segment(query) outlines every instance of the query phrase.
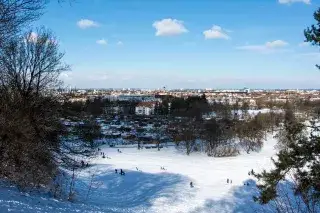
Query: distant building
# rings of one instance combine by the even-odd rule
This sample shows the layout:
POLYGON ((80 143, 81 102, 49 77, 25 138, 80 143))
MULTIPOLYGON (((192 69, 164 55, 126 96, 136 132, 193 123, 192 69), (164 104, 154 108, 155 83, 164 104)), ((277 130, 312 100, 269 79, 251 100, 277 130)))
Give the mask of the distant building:
POLYGON ((206 113, 202 115, 202 118, 205 120, 209 120, 215 118, 217 118, 217 114, 214 112, 208 112, 210 113, 206 113))
POLYGON ((146 115, 148 116, 154 114, 155 108, 156 103, 154 102, 142 102, 138 104, 135 109, 135 114, 138 115, 146 115))
POLYGON ((112 101, 124 101, 147 102, 161 101, 161 99, 160 98, 156 98, 155 95, 144 95, 136 94, 138 95, 125 94, 122 94, 118 95, 105 95, 104 98, 109 100, 112 101))
POLYGON ((106 107, 105 109, 105 113, 108 114, 119 114, 124 113, 124 108, 120 106, 109 106, 111 107, 106 107))
POLYGON ((77 90, 77 93, 84 94, 88 91, 85 90, 77 90))
POLYGON ((250 93, 250 89, 249 88, 245 88, 242 90, 246 93, 250 93))
POLYGON ((70 98, 69 101, 72 102, 86 102, 88 100, 85 96, 84 98, 70 98))

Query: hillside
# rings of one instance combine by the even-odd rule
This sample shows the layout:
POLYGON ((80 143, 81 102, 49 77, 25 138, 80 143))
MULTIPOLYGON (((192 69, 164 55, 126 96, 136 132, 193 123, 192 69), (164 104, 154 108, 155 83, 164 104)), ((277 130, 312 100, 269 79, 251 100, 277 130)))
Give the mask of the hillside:
POLYGON ((0 212, 120 212, 155 212, 171 212, 175 213, 182 212, 252 212, 261 206, 254 203, 251 198, 256 192, 253 182, 247 174, 252 169, 258 171, 263 168, 270 168, 271 164, 270 158, 274 153, 275 140, 270 135, 260 153, 244 154, 236 157, 226 158, 209 158, 205 155, 197 154, 187 156, 172 147, 165 148, 160 151, 154 150, 138 150, 134 148, 122 148, 120 153, 114 148, 101 147, 101 151, 109 158, 96 157, 90 162, 94 165, 79 173, 76 186, 78 194, 77 201, 73 203, 59 201, 49 198, 46 194, 38 195, 19 193, 13 188, 3 186, 0 191, 0 212), (95 185, 87 200, 86 196, 91 178, 91 174, 95 174, 94 181, 95 185), (115 168, 122 169, 126 172, 125 177, 115 173, 115 168), (188 185, 191 181, 194 185, 193 189, 188 185), (227 182, 227 178, 232 180, 232 184, 227 182), (243 184, 248 182, 249 186, 243 184))

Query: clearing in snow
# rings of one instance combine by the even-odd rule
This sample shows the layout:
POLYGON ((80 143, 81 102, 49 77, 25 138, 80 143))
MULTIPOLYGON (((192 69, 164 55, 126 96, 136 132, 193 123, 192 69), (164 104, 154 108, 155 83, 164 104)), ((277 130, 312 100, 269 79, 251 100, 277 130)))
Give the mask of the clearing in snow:
MULTIPOLYGON (((101 152, 104 152, 107 158, 103 158, 99 155, 90 162, 92 166, 82 171, 77 178, 76 188, 78 193, 76 202, 72 203, 55 200, 45 195, 35 195, 18 192, 15 188, 4 186, 0 188, 0 212, 50 212, 95 212, 140 213, 144 212, 153 213, 181 213, 244 212, 249 213, 259 211, 260 205, 255 203, 251 197, 257 193, 254 181, 250 179, 248 172, 252 170, 259 171, 270 168, 272 164, 270 159, 275 153, 276 140, 270 135, 260 152, 240 155, 236 157, 212 158, 203 154, 193 153, 188 157, 173 147, 164 148, 160 151, 153 149, 121 148, 121 153, 115 148, 110 148, 106 146, 101 146, 101 152), (99 183, 99 187, 93 188, 88 198, 87 194, 91 179, 91 174, 95 174, 94 182, 99 183), (126 175, 119 175, 120 169, 124 171, 126 175), (119 173, 114 173, 116 168, 119 173)), ((265 213, 268 210, 264 208, 265 213)))

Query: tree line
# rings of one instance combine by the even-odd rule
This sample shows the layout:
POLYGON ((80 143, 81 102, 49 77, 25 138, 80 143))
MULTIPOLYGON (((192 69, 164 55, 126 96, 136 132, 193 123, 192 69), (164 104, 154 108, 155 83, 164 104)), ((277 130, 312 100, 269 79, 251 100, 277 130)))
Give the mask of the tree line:
POLYGON ((186 153, 189 154, 194 151, 201 151, 206 152, 208 156, 222 157, 239 155, 241 150, 245 150, 248 154, 252 151, 259 151, 262 147, 267 134, 278 131, 283 120, 283 115, 278 113, 276 114, 271 112, 263 114, 261 112, 252 118, 245 120, 240 120, 236 117, 229 117, 213 118, 209 120, 200 120, 185 118, 177 121, 177 119, 170 123, 168 131, 174 141, 179 145, 183 144, 186 149, 186 153))
POLYGON ((62 85, 59 74, 70 69, 69 65, 64 62, 64 53, 59 50, 59 42, 50 30, 43 27, 31 30, 28 26, 42 16, 48 0, 0 0, 0 178, 14 184, 21 190, 26 190, 48 186, 62 173, 60 167, 64 162, 67 167, 78 163, 70 156, 75 150, 65 141, 61 139, 68 131, 60 121, 64 110, 61 104, 66 99, 56 93, 56 89, 62 85))

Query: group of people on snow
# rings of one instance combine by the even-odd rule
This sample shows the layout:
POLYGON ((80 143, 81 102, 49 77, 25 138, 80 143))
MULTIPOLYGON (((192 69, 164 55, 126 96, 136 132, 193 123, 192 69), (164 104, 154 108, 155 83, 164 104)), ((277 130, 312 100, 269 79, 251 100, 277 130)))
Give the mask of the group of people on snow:
MULTIPOLYGON (((81 166, 84 167, 88 167, 88 163, 86 163, 86 166, 84 162, 85 161, 81 161, 81 166)), ((227 179, 227 184, 232 184, 232 180, 228 178, 227 179)), ((121 168, 119 174, 121 175, 125 175, 125 173, 121 168)), ((249 176, 254 174, 254 171, 252 170, 248 172, 248 174, 249 176)), ((106 157, 104 152, 100 152, 100 156, 101 154, 103 159, 104 158, 106 157)), ((192 189, 194 186, 193 182, 191 181, 189 184, 192 189)), ((119 149, 117 149, 118 154, 123 152, 119 149)), ((162 166, 159 168, 162 170, 167 170, 162 166)), ((244 184, 244 185, 249 186, 249 183, 247 182, 245 183, 244 184)), ((118 174, 118 169, 115 169, 115 173, 118 174)), ((136 169, 138 171, 142 171, 138 169, 139 168, 137 166, 136 169)), ((98 147, 98 151, 101 151, 100 147, 99 149, 98 147)), ((108 156, 107 158, 109 158, 108 156)))
POLYGON ((89 166, 88 161, 86 164, 82 159, 81 161, 81 166, 82 168, 87 167, 89 166))
MULTIPOLYGON (((125 175, 125 173, 121 168, 119 174, 121 175, 125 175)), ((117 174, 118 173, 118 169, 115 169, 115 173, 117 174)))
POLYGON ((252 170, 248 172, 248 176, 254 175, 254 173, 253 168, 252 170))

